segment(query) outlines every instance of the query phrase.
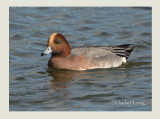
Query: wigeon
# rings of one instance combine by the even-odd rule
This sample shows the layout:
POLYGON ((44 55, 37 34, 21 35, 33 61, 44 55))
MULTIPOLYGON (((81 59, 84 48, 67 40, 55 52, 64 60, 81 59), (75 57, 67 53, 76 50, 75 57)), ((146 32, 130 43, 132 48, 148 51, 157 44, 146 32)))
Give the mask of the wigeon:
POLYGON ((51 56, 48 62, 48 66, 52 68, 62 69, 77 70, 84 70, 98 68, 106 68, 117 67, 126 62, 130 54, 136 47, 134 44, 128 44, 113 46, 100 46, 82 47, 70 48, 69 44, 66 39, 62 34, 56 33, 54 33, 49 36, 47 48, 41 55, 42 56, 49 54, 51 54, 51 56))

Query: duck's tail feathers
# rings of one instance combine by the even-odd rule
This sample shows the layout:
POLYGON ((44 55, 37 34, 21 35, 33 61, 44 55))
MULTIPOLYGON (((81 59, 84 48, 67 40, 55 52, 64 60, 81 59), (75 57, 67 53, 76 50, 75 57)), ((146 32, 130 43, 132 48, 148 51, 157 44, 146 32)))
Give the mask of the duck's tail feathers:
POLYGON ((132 52, 136 49, 136 45, 132 44, 123 44, 125 45, 121 45, 113 46, 112 48, 112 52, 121 57, 125 57, 127 60, 128 58, 131 53, 132 52))

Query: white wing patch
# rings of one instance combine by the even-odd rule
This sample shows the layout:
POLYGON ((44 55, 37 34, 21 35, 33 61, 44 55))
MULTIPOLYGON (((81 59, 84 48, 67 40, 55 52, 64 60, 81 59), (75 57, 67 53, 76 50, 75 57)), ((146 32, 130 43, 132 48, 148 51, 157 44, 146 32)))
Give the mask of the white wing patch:
POLYGON ((122 57, 122 62, 125 63, 126 63, 126 58, 124 57, 122 57))

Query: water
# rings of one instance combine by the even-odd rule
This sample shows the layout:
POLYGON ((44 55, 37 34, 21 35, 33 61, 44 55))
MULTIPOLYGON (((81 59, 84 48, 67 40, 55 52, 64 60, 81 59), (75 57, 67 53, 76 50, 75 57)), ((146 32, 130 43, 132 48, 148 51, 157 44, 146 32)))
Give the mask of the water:
POLYGON ((10 111, 151 111, 152 109, 152 36, 151 26, 152 22, 152 12, 151 8, 130 8, 124 7, 120 8, 114 7, 103 7, 81 8, 67 7, 69 8, 57 7, 10 7, 9 22, 9 75, 9 107, 10 111), (104 69, 98 69, 83 71, 73 71, 65 70, 49 69, 47 65, 50 56, 41 57, 40 53, 46 49, 47 42, 49 35, 54 32, 62 33, 65 36, 72 47, 81 46, 92 46, 97 45, 101 46, 114 45, 129 43, 133 43, 137 45, 137 49, 129 58, 128 63, 116 68, 104 69))

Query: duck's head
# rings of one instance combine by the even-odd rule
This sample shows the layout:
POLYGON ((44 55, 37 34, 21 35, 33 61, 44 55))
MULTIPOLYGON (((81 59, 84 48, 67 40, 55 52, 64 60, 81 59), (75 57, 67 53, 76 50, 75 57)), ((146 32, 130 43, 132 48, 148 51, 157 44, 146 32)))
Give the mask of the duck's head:
POLYGON ((53 57, 65 57, 69 55, 70 55, 70 47, 67 41, 63 35, 58 33, 53 33, 49 36, 48 41, 47 48, 42 54, 41 52, 41 56, 47 55, 48 54, 52 54, 53 57))

